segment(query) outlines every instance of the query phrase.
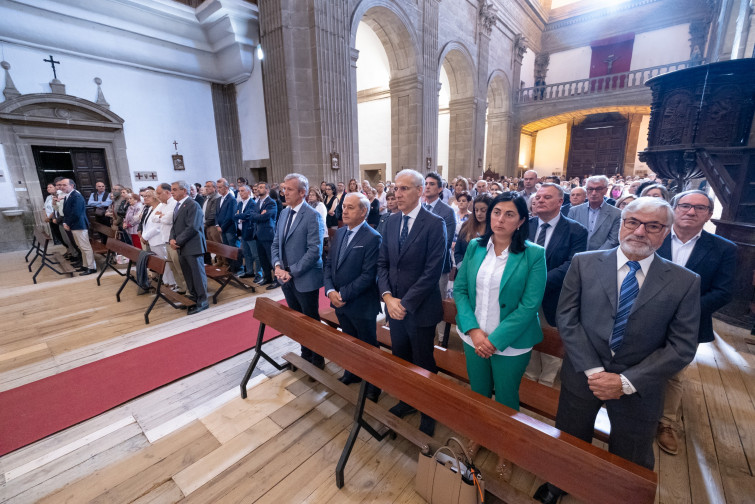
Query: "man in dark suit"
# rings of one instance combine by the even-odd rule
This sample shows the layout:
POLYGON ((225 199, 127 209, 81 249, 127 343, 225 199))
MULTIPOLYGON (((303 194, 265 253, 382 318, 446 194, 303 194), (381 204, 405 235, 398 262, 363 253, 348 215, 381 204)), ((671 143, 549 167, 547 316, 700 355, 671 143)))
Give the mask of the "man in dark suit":
POLYGON ((80 276, 88 275, 96 273, 96 265, 93 252, 88 235, 88 227, 89 223, 86 213, 86 202, 84 198, 75 188, 75 182, 70 179, 65 179, 61 181, 60 185, 65 195, 65 200, 63 206, 63 227, 66 232, 71 232, 75 242, 81 253, 83 263, 81 268, 77 269, 81 272, 80 276))
MULTIPOLYGON (((204 221, 205 236, 207 240, 222 243, 222 237, 219 231, 215 225, 215 218, 217 210, 217 204, 220 196, 217 192, 217 185, 215 181, 207 181, 205 185, 205 198, 201 205, 204 216, 204 221)), ((205 253, 204 264, 212 264, 212 258, 210 253, 205 253)), ((219 257, 218 264, 222 262, 219 257)))
MULTIPOLYGON (((271 253, 277 219, 277 206, 275 201, 269 197, 269 190, 267 182, 259 182, 257 185, 257 201, 252 210, 251 220, 255 223, 254 232, 254 237, 262 270, 262 278, 258 285, 273 284, 271 253)), ((275 287, 279 287, 276 282, 275 287)), ((271 285, 267 288, 271 290, 271 285)))
MULTIPOLYGON (((413 170, 402 170, 395 178, 395 189, 397 204, 400 211, 390 217, 386 223, 386 237, 381 246, 378 264, 378 278, 379 290, 386 305, 388 321, 390 325, 393 354, 432 372, 437 372, 433 353, 435 328, 442 318, 442 308, 439 284, 447 249, 446 225, 441 218, 424 209, 420 203, 425 181, 421 174, 413 170)), ((434 433, 435 420, 422 413, 420 429, 430 436, 434 433)), ((402 417, 414 411, 413 406, 400 402, 390 410, 395 415, 402 417)))
MULTIPOLYGON (((335 309, 339 322, 343 331, 373 346, 378 347, 376 332, 376 318, 380 310, 380 299, 377 283, 377 262, 382 239, 379 233, 364 223, 370 207, 370 201, 360 192, 346 194, 342 207, 342 216, 345 226, 338 229, 333 240, 333 244, 325 261, 324 272, 324 280, 326 293, 335 309)), ((344 384, 359 383, 362 379, 346 370, 340 380, 344 384)), ((370 384, 367 389, 367 397, 376 403, 381 391, 370 384)))
MULTIPOLYGON (((700 301, 700 321, 698 343, 712 342, 714 338, 712 323, 712 314, 732 300, 734 285, 734 277, 736 270, 736 245, 732 242, 714 234, 704 231, 703 227, 713 214, 714 205, 713 198, 703 191, 693 190, 678 194, 673 201, 675 220, 671 233, 666 237, 658 252, 660 256, 688 269, 698 274, 701 278, 700 301)), ((681 371, 667 381, 664 403, 663 414, 658 427, 657 440, 660 448, 674 456, 678 451, 678 442, 674 428, 678 425, 682 394, 681 371)))
POLYGON ((251 219, 252 211, 256 203, 251 197, 251 189, 246 185, 239 186, 239 193, 240 201, 237 206, 236 212, 233 217, 240 232, 241 240, 241 246, 244 257, 244 273, 239 277, 246 278, 250 278, 255 276, 255 254, 253 250, 254 244, 254 223, 251 219))
MULTIPOLYGON (((282 212, 277 224, 272 245, 272 259, 275 270, 275 275, 281 285, 287 303, 290 308, 319 321, 319 290, 323 285, 323 272, 322 251, 324 227, 320 214, 304 201, 309 189, 307 178, 300 174, 293 173, 286 176, 282 187, 285 192, 287 206, 282 212)), ((324 357, 303 346, 301 347, 301 357, 320 368, 324 368, 324 357)))
MULTIPOLYGON (((556 327, 556 310, 564 278, 569 268, 573 255, 585 251, 587 243, 587 230, 580 224, 562 215, 560 210, 564 197, 564 190, 556 183, 545 183, 538 190, 533 199, 532 209, 536 217, 531 217, 529 225, 529 240, 546 248, 547 279, 545 293, 543 298, 541 314, 541 324, 556 327)), ((560 368, 561 359, 533 350, 526 374, 528 378, 546 385, 552 386, 560 368)))
MULTIPOLYGON (((699 276, 655 254, 673 223, 673 211, 666 201, 659 198, 638 198, 624 208, 619 247, 611 250, 588 252, 575 255, 564 281, 558 307, 558 326, 566 351, 561 374, 562 384, 555 427, 587 442, 592 441, 595 417, 604 403, 611 423, 609 452, 651 469, 654 465, 653 442, 662 411, 664 383, 693 359, 697 343, 700 301, 700 280, 699 276)), ((539 488, 534 497, 541 502, 555 503, 563 492, 547 482, 539 488)))
POLYGON ((170 232, 170 247, 178 252, 180 267, 187 285, 188 295, 196 304, 188 309, 188 316, 209 308, 207 297, 207 282, 203 256, 206 251, 206 244, 203 227, 204 217, 198 203, 189 197, 189 184, 185 181, 176 181, 171 186, 171 194, 177 203, 173 212, 173 225, 170 232))
POLYGON ((568 217, 582 224, 588 231, 588 239, 587 250, 604 250, 611 249, 617 246, 619 242, 618 238, 621 215, 621 211, 607 202, 604 198, 607 192, 609 182, 607 177, 600 175, 589 177, 586 182, 587 202, 577 206, 572 206, 569 211, 568 217))
POLYGON ((199 188, 201 187, 199 183, 198 183, 190 185, 191 189, 190 197, 193 199, 202 207, 203 204, 205 200, 204 196, 202 196, 199 192, 199 188))
POLYGON ((447 297, 447 285, 451 268, 451 249, 454 239, 456 224, 456 214, 450 206, 443 201, 439 197, 443 190, 442 179, 436 172, 431 172, 425 175, 424 200, 423 207, 427 210, 443 219, 446 227, 446 243, 445 254, 442 272, 439 282, 439 287, 442 299, 447 297))
MULTIPOLYGON (((223 243, 230 246, 237 246, 237 234, 236 225, 233 216, 235 215, 237 203, 234 195, 231 191, 226 179, 222 178, 217 181, 219 198, 217 202, 217 208, 215 218, 215 225, 221 236, 223 243)), ((229 261, 229 271, 236 273, 239 268, 238 261, 229 261)))

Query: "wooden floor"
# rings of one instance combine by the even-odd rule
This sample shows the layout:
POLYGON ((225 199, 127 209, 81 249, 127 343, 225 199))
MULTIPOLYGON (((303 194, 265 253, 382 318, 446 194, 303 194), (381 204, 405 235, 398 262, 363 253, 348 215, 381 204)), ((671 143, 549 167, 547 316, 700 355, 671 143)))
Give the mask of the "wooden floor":
MULTIPOLYGON (((131 401, 101 415, 0 458, 0 502, 89 502, 120 503, 209 502, 314 503, 349 502, 400 503, 423 502, 412 489, 418 449, 401 438, 377 442, 362 431, 347 466, 345 487, 339 491, 334 484, 334 468, 349 431, 352 409, 343 399, 298 372, 278 372, 264 362, 251 380, 248 400, 239 399, 238 384, 251 358, 249 351, 131 401)), ((115 303, 115 291, 121 280, 115 273, 107 273, 100 288, 91 277, 69 279, 45 270, 39 285, 33 286, 21 253, 0 254, 0 316, 4 321, 0 342, 0 390, 6 390, 252 308, 256 297, 230 286, 223 292, 219 304, 193 318, 166 305, 155 307, 148 327, 141 317, 149 299, 135 295, 135 287, 127 287, 121 303, 115 303)), ((716 322, 717 340, 702 347, 685 374, 684 429, 681 453, 674 458, 656 450, 659 479, 658 503, 755 503, 755 349, 745 344, 746 331, 716 322)), ((511 484, 531 496, 542 481, 516 467, 511 484)), ((276 357, 299 347, 284 336, 266 344, 266 351, 276 357)), ((495 456, 482 450, 477 461, 485 471, 495 464, 495 456)), ((450 432, 440 425, 434 437, 442 441, 450 432)), ((379 402, 389 408, 396 400, 384 395, 379 402)), ((280 289, 259 294, 281 299, 280 289)), ((333 374, 341 370, 331 362, 326 369, 333 374)), ((563 503, 577 502, 568 496, 563 503)))

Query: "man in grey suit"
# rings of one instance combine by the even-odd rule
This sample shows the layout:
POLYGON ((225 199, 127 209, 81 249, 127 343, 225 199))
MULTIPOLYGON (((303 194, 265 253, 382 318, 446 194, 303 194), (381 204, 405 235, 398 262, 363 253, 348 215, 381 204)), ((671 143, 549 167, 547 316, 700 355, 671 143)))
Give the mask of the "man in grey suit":
POLYGON ((189 196, 190 186, 186 181, 176 181, 171 186, 171 194, 177 202, 173 212, 173 224, 170 234, 170 247, 178 252, 180 265, 187 287, 188 295, 196 304, 188 309, 188 315, 195 314, 208 308, 207 291, 207 281, 203 258, 206 248, 203 226, 204 216, 198 203, 189 196))
POLYGON ((440 195, 443 191, 442 178, 437 172, 430 172, 425 177, 425 185, 423 195, 425 200, 423 207, 427 210, 443 219, 446 227, 446 243, 445 254, 442 272, 439 282, 439 286, 442 298, 447 298, 447 286, 451 269, 451 247, 454 241, 456 226, 456 214, 450 206, 440 199, 440 195))
MULTIPOLYGON (((566 351, 561 374, 562 384, 555 427, 588 442, 592 440, 595 417, 604 403, 611 423, 609 452, 651 469, 654 465, 653 443, 659 418, 662 414, 664 389, 667 380, 686 366, 695 356, 700 315, 700 276, 655 254, 673 224, 674 214, 668 203, 659 198, 638 198, 623 209, 619 248, 606 251, 587 252, 575 255, 564 281, 558 307, 558 327, 566 351)), ((546 483, 538 489, 534 497, 541 502, 555 503, 563 492, 555 486, 546 483)))
MULTIPOLYGON (((216 181, 208 180, 205 185, 205 198, 201 205, 204 216, 204 222, 205 236, 207 240, 222 243, 222 237, 215 225, 215 220, 218 201, 220 196, 217 192, 217 186, 216 181)), ((212 259, 210 254, 206 252, 204 260, 205 264, 212 264, 212 259)))
MULTIPOLYGON (((307 178, 300 174, 293 173, 286 176, 281 187, 285 192, 286 208, 282 211, 276 226, 272 246, 272 261, 276 278, 281 285, 288 307, 319 321, 319 290, 324 284, 322 254, 324 227, 320 214, 304 201, 309 189, 307 178)), ((324 368, 324 357, 302 346, 301 357, 320 368, 324 368)))
POLYGON ((589 177, 586 182, 587 202, 569 209, 568 217, 582 224, 588 231, 588 239, 587 250, 604 250, 611 249, 617 246, 619 242, 618 238, 621 216, 621 211, 607 202, 604 197, 607 192, 609 182, 608 178, 602 175, 589 177))

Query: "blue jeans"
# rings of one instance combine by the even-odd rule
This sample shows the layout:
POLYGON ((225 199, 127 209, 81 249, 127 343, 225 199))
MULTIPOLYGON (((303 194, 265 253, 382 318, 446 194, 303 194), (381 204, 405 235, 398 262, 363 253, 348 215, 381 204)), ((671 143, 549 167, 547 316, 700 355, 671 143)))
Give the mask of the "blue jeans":
POLYGON ((263 275, 258 253, 256 240, 243 240, 242 238, 241 242, 244 259, 244 272, 248 274, 263 275))

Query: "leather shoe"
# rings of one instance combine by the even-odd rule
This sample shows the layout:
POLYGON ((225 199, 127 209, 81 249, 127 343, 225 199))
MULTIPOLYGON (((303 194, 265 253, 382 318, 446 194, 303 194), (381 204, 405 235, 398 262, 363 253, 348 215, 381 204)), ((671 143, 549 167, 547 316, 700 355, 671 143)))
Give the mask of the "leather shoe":
POLYGON ((251 273, 245 273, 237 276, 239 276, 239 278, 252 278, 254 275, 251 273))
POLYGON ((80 273, 79 276, 84 276, 94 274, 98 273, 96 269, 88 269, 85 271, 80 273))
POLYGON ((419 429, 422 432, 431 437, 435 434, 434 433, 436 422, 434 419, 422 413, 419 429))
POLYGON ((359 383, 363 380, 361 378, 350 373, 346 372, 345 372, 341 378, 338 378, 340 382, 346 385, 349 385, 355 383, 359 383))
POLYGON ((259 284, 261 284, 263 280, 263 278, 261 275, 257 275, 256 277, 255 275, 253 282, 259 284))
POLYGON ((277 281, 275 281, 266 288, 268 290, 273 290, 281 286, 277 281))
POLYGON ((381 394, 381 390, 376 388, 372 388, 367 391, 366 395, 367 399, 375 403, 377 403, 381 394))
POLYGON ((401 401, 390 409, 389 412, 397 417, 402 418, 407 415, 416 411, 416 409, 408 404, 401 401))
POLYGON ((79 266, 75 268, 75 271, 80 272, 88 271, 88 268, 87 268, 83 266, 79 266))
POLYGON ((534 495, 533 499, 546 504, 556 504, 562 494, 557 494, 552 492, 549 483, 545 483, 540 486, 534 495))
POLYGON ((189 307, 187 311, 187 315, 192 315, 200 312, 205 310, 209 308, 209 303, 207 302, 203 302, 205 303, 195 305, 191 307, 189 307))
POLYGON ((661 423, 659 423, 657 431, 657 444, 663 451, 671 455, 676 455, 678 452, 678 443, 675 432, 672 426, 661 423))
POLYGON ((262 278, 259 282, 255 282, 260 286, 266 285, 269 284, 270 284, 274 281, 270 278, 262 278))

